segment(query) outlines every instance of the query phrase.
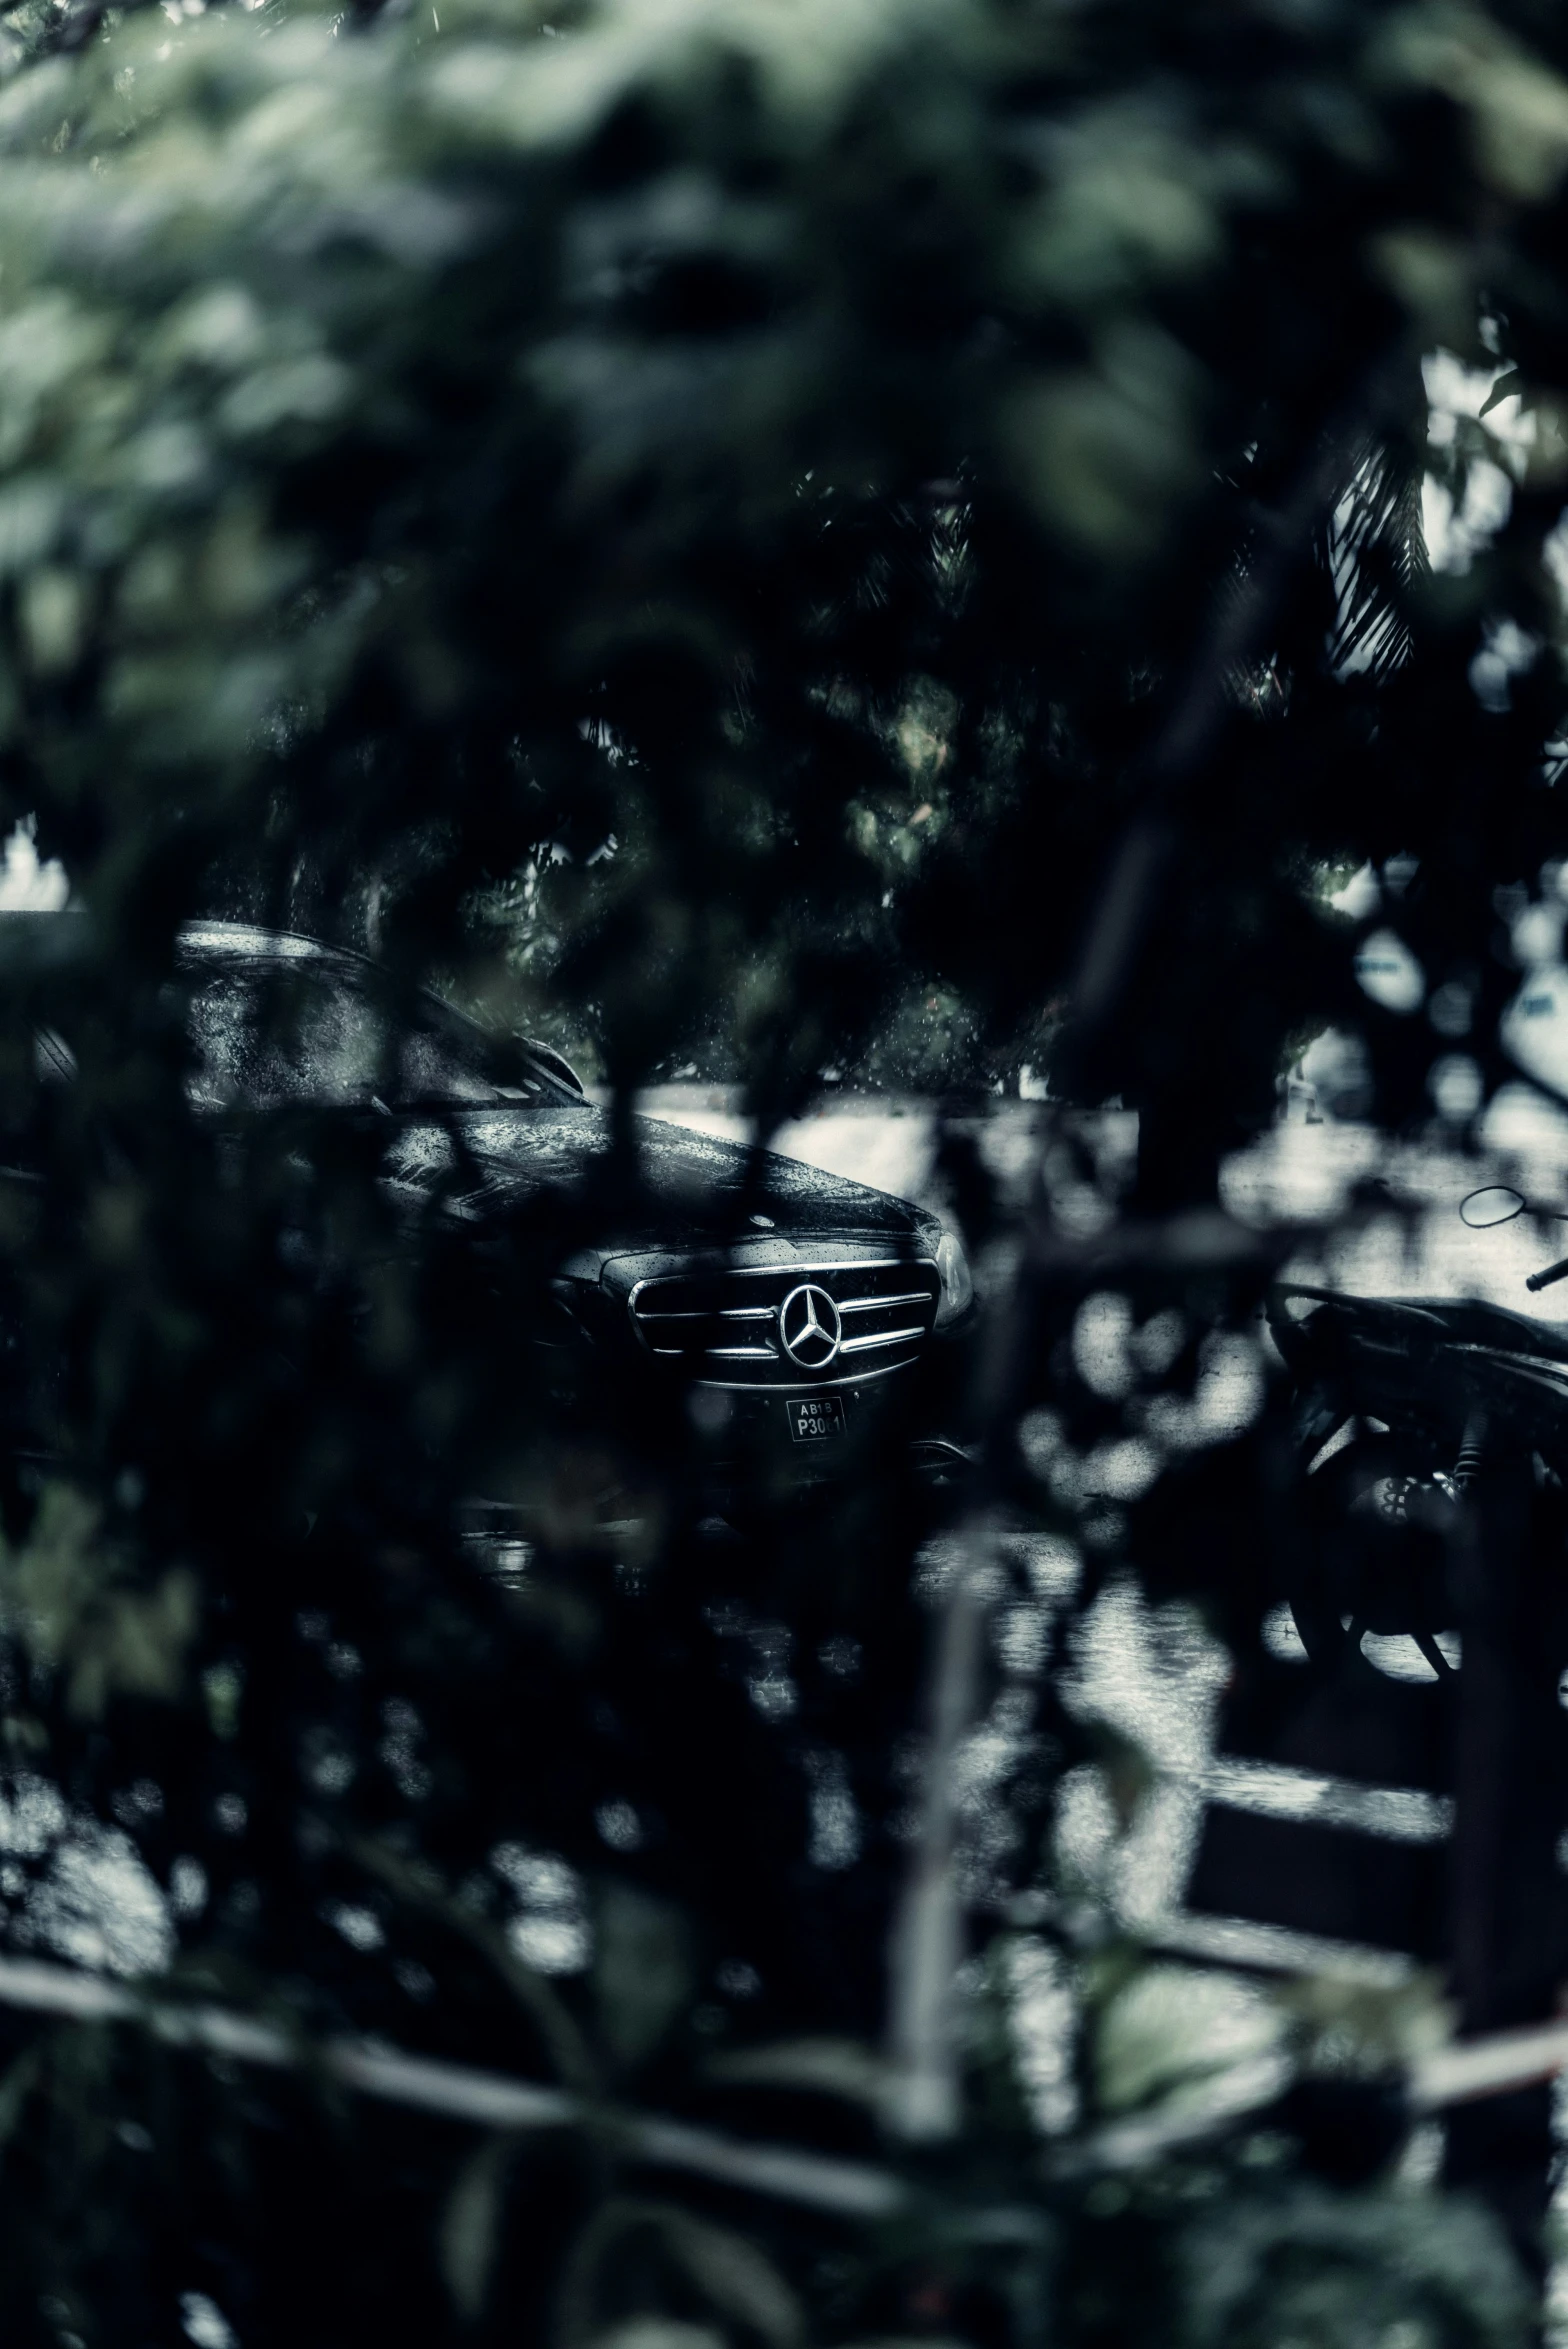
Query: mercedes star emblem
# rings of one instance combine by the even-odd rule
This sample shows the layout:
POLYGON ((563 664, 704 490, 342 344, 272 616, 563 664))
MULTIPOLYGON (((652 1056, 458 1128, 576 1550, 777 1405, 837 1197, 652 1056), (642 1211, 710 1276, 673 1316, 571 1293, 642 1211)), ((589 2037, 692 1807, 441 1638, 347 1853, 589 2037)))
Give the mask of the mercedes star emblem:
POLYGON ((806 1282, 788 1293, 779 1310, 779 1331, 785 1354, 802 1369, 817 1371, 826 1368, 838 1355, 842 1340, 842 1325, 839 1309, 825 1288, 806 1282))

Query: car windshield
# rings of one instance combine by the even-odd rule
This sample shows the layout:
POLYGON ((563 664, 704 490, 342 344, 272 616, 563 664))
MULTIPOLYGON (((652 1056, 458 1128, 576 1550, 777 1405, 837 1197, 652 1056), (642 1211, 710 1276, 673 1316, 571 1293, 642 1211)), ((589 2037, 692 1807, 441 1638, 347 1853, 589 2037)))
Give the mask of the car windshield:
POLYGON ((400 1008, 383 999, 355 972, 331 964, 249 960, 205 968, 197 977, 189 1001, 189 1030, 196 1057, 192 1094, 203 1106, 269 1109, 292 1103, 372 1107, 545 1105, 579 1099, 578 1091, 524 1045, 498 1038, 428 993, 400 1008))

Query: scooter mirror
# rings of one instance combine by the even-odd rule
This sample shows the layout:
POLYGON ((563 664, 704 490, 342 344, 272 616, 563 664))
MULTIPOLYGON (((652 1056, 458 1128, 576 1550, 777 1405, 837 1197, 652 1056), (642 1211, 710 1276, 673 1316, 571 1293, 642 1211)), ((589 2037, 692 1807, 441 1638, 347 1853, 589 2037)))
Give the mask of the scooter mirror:
POLYGON ((1528 1205, 1523 1195, 1508 1186, 1495 1185, 1480 1188, 1468 1195, 1460 1204, 1460 1213, 1464 1222, 1472 1228, 1486 1228, 1504 1223, 1518 1216, 1528 1205))

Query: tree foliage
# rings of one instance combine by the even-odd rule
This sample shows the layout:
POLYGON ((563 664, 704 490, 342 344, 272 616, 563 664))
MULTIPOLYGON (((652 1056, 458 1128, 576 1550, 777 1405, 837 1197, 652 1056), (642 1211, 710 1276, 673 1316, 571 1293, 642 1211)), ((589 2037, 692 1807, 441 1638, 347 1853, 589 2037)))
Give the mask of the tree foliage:
MULTIPOLYGON (((1067 1777, 1119 1759, 1063 1705, 1073 1619, 1128 1562, 1252 1654, 1283 1546, 1284 1401, 1267 1373, 1252 1429, 1215 1455, 1197 1395, 1290 1243, 1219 1218, 1218 1160, 1270 1116, 1283 1062, 1326 1025, 1351 1038, 1383 1126, 1453 1139, 1513 1069, 1498 1023, 1561 932, 1559 511, 1568 472, 1568 35, 1549 8, 1004 0, 440 0, 358 13, 169 0, 133 11, 11 9, 0 109, 0 781, 88 910, 63 957, 12 944, 0 976, 0 1158, 0 1250, 17 1390, 1 1558, 12 1941, 71 1908, 60 1849, 136 1856, 169 1895, 98 1955, 322 2034, 349 2029, 563 2085, 605 2110, 602 2128, 497 2138, 176 2052, 122 2027, 9 2025, 0 2275, 17 2339, 115 2343, 514 2337, 633 2349, 899 2341, 1513 2339, 1521 2287, 1484 2219, 1397 2183, 1348 2180, 1299 2104, 1163 2157, 1109 2159, 1117 2016, 1143 1961, 1083 1914, 1051 1832, 1067 1777), (569 1251, 633 1215, 640 1180, 631 1091, 692 1054, 740 1073, 763 1132, 835 1067, 896 1067, 962 1090, 1031 1060, 1071 1104, 1122 1098, 1143 1120, 1126 1196, 1061 1110, 1022 1210, 955 1136, 946 1171, 992 1279, 970 1378, 945 1404, 984 1457, 975 1503, 945 1550, 891 1440, 829 1509, 726 1532, 703 1513, 699 1432, 606 1370, 563 1399, 519 1337, 569 1251), (374 1136, 298 1110, 222 1132, 191 1117, 175 932, 218 910, 368 941, 404 986, 434 977, 503 1023, 590 1037, 618 1106, 600 1163, 515 1208, 504 1253, 477 1270, 446 1179, 399 1223, 374 1136), (994 1760, 952 1829, 974 1957, 934 2026, 888 1987, 919 1828, 928 1680, 977 1609, 968 1709, 994 1760), (687 2179, 624 2152, 613 2115, 633 2105, 899 2170, 917 2214, 877 2223, 687 2179), (1077 2106, 1029 2101, 1017 1985, 1044 1951, 1074 2022, 1077 2106), (1099 1390, 1071 1364, 1075 1311, 1108 1290, 1178 1338, 1099 1390), (1084 1464, 1157 1427, 1166 1482, 1133 1517, 1084 1464), (1030 1524, 1083 1554, 1077 1594, 1046 1621, 1012 1530, 1030 1524), (1358 982, 1356 948, 1391 926, 1419 964, 1413 1005, 1384 1006, 1358 982), (935 2048, 959 2101, 912 2151, 910 2084, 935 2048), (476 1494, 525 1512, 528 1565, 473 1522, 476 1494), (1322 877, 1372 865, 1376 910, 1336 914, 1322 877), (1422 369, 1440 355, 1488 400, 1434 407, 1422 369), (69 1041, 74 1082, 39 1075, 39 1024, 69 1041), (1421 502, 1453 523, 1429 562, 1421 502)), ((1308 2085, 1366 2023, 1286 2033, 1308 2085)))

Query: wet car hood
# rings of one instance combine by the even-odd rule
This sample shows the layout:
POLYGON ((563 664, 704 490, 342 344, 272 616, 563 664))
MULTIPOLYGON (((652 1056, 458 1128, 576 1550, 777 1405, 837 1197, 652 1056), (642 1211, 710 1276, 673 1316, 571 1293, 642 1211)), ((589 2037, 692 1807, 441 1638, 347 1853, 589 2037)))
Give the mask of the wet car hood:
MULTIPOLYGON (((634 1120, 647 1212, 602 1240, 605 1254, 615 1249, 687 1247, 732 1240, 751 1217, 766 1217, 777 1234, 836 1232, 909 1240, 933 1231, 934 1219, 910 1202, 782 1156, 643 1116, 634 1120)), ((429 1192, 450 1184, 461 1155, 468 1155, 481 1180, 458 1193, 455 1203, 463 1214, 481 1219, 546 1190, 580 1186, 593 1159, 607 1155, 612 1135, 609 1113, 595 1104, 561 1103, 512 1109, 464 1108, 403 1120, 386 1156, 388 1172, 396 1183, 429 1192)))

